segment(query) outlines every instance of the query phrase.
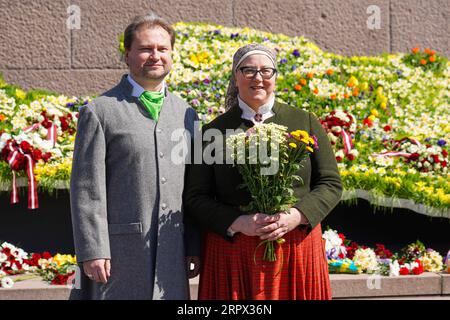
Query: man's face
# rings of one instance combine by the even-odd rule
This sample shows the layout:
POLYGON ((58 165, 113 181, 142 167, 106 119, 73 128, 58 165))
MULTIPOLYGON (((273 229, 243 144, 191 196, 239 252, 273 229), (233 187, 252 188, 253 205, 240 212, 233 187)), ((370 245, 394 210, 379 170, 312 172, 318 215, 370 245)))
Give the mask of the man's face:
POLYGON ((149 29, 144 27, 138 29, 136 33, 130 49, 125 51, 125 60, 129 67, 132 77, 136 80, 158 82, 162 81, 172 68, 172 49, 170 36, 168 32, 159 26, 156 26, 149 29))

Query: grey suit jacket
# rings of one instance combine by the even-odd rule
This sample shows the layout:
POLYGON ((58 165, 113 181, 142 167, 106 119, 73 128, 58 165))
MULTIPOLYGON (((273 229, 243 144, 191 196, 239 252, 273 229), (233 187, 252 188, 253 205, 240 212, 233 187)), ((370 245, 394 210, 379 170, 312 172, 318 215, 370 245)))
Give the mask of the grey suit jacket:
POLYGON ((188 140, 171 135, 186 130, 192 135, 196 113, 187 103, 167 91, 158 122, 154 121, 139 100, 131 95, 132 87, 124 75, 121 82, 115 87, 80 109, 71 178, 71 209, 75 246, 78 262, 102 258, 111 259, 111 277, 106 285, 98 285, 83 275, 81 290, 73 290, 72 299, 186 299, 190 296, 185 263, 185 250, 182 195, 184 183, 185 164, 179 161, 181 156, 172 154, 173 150, 180 150, 180 144, 190 144, 188 140))

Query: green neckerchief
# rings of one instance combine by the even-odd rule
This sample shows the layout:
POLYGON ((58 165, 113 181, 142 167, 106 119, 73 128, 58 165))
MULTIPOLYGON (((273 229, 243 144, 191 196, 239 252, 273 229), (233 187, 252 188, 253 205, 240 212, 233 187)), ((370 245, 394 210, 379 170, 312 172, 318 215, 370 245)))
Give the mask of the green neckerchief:
POLYGON ((160 111, 164 101, 164 93, 157 91, 159 92, 154 92, 144 91, 139 98, 139 99, 147 109, 151 116, 155 121, 158 121, 160 111))

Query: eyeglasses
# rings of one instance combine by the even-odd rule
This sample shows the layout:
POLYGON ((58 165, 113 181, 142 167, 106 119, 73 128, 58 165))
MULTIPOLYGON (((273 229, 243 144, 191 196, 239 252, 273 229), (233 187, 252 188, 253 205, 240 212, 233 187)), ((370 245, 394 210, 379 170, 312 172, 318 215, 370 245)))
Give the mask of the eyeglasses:
POLYGON ((263 79, 267 79, 266 80, 271 78, 276 74, 277 70, 274 68, 263 68, 259 70, 251 67, 241 67, 239 69, 245 78, 249 80, 255 78, 257 73, 259 73, 263 79))

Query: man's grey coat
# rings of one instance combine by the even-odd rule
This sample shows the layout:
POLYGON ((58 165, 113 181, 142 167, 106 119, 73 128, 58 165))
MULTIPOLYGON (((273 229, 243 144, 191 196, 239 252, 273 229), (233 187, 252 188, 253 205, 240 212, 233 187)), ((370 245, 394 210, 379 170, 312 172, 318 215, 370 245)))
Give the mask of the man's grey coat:
POLYGON ((111 259, 111 276, 107 284, 103 285, 90 281, 83 273, 80 290, 73 289, 71 299, 189 299, 189 288, 186 270, 182 197, 185 169, 184 163, 173 163, 172 150, 180 150, 181 141, 189 145, 188 139, 180 139, 179 135, 171 139, 172 133, 182 130, 188 130, 192 137, 196 113, 184 101, 167 91, 158 122, 154 121, 139 100, 131 95, 133 88, 124 75, 117 86, 80 109, 73 161, 71 181, 71 207, 75 246, 78 262, 102 258, 111 259))

